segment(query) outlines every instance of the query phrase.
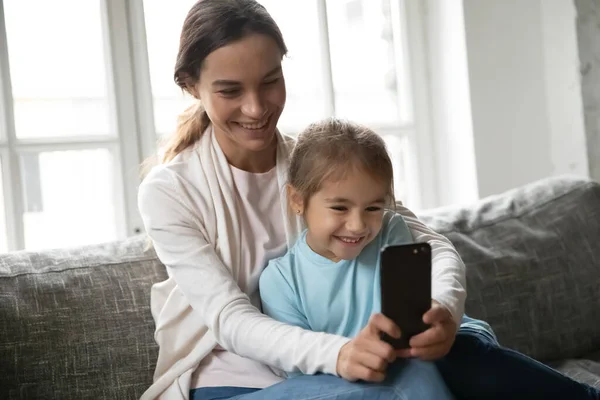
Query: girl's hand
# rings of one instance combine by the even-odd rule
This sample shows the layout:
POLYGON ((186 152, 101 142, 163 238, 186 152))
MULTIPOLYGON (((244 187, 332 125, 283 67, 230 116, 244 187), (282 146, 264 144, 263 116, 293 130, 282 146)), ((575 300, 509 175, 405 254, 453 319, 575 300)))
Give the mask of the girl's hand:
POLYGON ((353 339, 342 347, 338 355, 337 368, 338 375, 347 380, 352 381, 361 380, 373 382, 380 382, 384 380, 387 366, 397 358, 393 347, 381 339, 381 333, 385 333, 392 337, 396 338, 400 338, 400 330, 394 322, 382 314, 378 313, 371 316, 367 326, 353 339))
POLYGON ((424 314, 423 321, 431 326, 428 330, 418 335, 412 337, 409 343, 411 348, 397 351, 397 356, 405 358, 411 357, 415 357, 425 361, 431 361, 439 359, 445 356, 450 350, 455 340, 457 329, 457 325, 453 319, 451 313, 443 306, 436 301, 432 299, 432 307, 424 314))

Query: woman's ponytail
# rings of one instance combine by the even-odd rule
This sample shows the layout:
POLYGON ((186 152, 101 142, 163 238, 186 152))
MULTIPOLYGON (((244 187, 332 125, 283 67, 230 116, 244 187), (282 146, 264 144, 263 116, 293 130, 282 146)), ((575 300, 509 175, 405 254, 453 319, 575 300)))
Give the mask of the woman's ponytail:
POLYGON ((170 161, 177 155, 187 148, 191 146, 198 141, 200 137, 209 125, 210 121, 206 112, 200 101, 198 101, 178 116, 177 127, 174 134, 168 137, 161 150, 162 155, 160 159, 161 163, 166 163, 170 161))

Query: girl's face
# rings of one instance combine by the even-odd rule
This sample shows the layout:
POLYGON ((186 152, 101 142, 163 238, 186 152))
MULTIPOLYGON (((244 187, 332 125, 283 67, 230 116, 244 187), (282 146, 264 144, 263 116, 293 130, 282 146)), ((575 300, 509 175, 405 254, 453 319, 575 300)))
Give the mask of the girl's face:
POLYGON ((205 59, 200 74, 200 79, 195 89, 213 125, 215 134, 220 145, 230 162, 235 159, 246 158, 253 153, 258 153, 274 148, 275 129, 286 102, 286 89, 281 66, 282 54, 275 41, 267 35, 253 34, 222 47, 209 54, 205 59))
POLYGON ((343 179, 325 181, 318 192, 313 195, 307 204, 303 204, 295 190, 291 188, 290 199, 295 210, 300 210, 305 219, 308 228, 307 242, 313 251, 335 262, 356 258, 367 244, 371 242, 378 234, 382 226, 383 214, 389 187, 385 183, 362 170, 356 169, 348 172, 343 179))

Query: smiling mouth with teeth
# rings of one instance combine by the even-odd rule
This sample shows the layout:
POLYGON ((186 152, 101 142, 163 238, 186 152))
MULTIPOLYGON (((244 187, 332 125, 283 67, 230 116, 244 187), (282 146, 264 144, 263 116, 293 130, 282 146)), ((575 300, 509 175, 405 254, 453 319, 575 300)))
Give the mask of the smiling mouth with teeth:
POLYGON ((238 122, 239 126, 245 129, 252 130, 259 130, 265 127, 268 123, 270 119, 270 117, 269 117, 263 121, 256 123, 249 124, 245 123, 242 123, 238 122))
POLYGON ((336 237, 343 242, 351 244, 355 244, 359 242, 364 238, 362 237, 357 238, 343 237, 338 237, 340 236, 336 237))

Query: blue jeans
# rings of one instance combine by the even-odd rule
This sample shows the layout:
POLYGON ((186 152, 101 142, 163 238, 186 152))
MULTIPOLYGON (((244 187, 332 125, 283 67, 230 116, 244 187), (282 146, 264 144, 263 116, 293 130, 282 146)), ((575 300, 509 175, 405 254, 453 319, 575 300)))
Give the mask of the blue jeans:
POLYGON ((431 363, 411 364, 412 360, 406 365, 413 365, 414 369, 403 368, 402 363, 394 363, 386 381, 381 384, 361 383, 351 383, 330 375, 302 376, 290 379, 262 390, 245 388, 203 388, 192 390, 189 397, 193 400, 206 400, 227 399, 234 400, 283 399, 287 400, 332 399, 340 400, 385 399, 425 399, 430 398, 441 399, 450 398, 447 394, 447 387, 458 400, 491 399, 539 399, 600 400, 600 390, 575 381, 541 363, 515 351, 500 346, 492 330, 485 322, 465 317, 457 335, 455 343, 447 356, 435 363, 444 381, 430 371, 431 363), (427 393, 417 392, 423 389, 432 391, 427 393), (418 368, 427 366, 426 373, 418 368))
POLYGON ((349 382, 335 376, 322 374, 314 375, 302 375, 294 377, 264 389, 237 388, 231 387, 201 388, 192 390, 190 394, 190 400, 215 400, 219 399, 240 400, 351 400, 408 400, 412 399, 433 400, 449 400, 454 399, 444 383, 442 378, 434 363, 412 360, 398 360, 389 367, 385 381, 379 384, 360 382, 349 382))
POLYGON ((537 361, 518 352, 500 346, 495 337, 484 330, 475 329, 463 324, 457 335, 454 345, 447 356, 437 361, 436 364, 446 383, 455 396, 462 400, 488 399, 492 400, 519 399, 563 399, 600 400, 600 390, 576 381, 537 361))

